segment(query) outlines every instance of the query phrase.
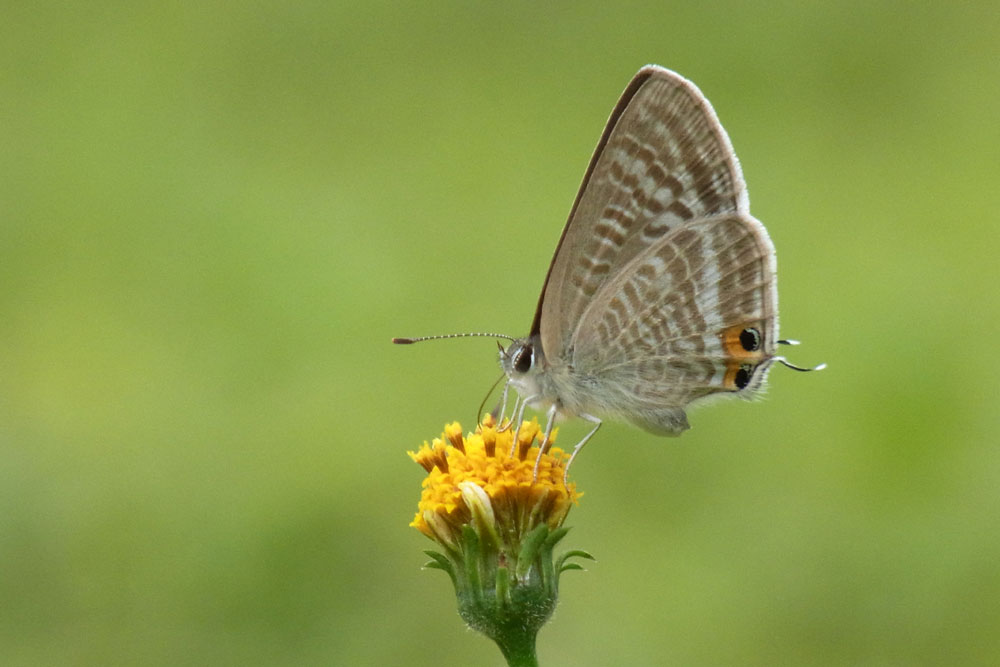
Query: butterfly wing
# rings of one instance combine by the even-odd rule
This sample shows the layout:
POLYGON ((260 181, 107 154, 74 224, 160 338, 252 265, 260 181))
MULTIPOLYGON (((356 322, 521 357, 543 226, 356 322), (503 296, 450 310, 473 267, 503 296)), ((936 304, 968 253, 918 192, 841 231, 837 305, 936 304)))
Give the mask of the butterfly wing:
POLYGON ((695 85, 674 72, 655 66, 646 66, 637 73, 614 108, 587 171, 559 243, 541 295, 531 334, 539 336, 547 359, 564 358, 574 333, 573 322, 577 324, 597 293, 615 273, 651 245, 690 221, 730 212, 747 211, 749 207, 742 175, 728 138, 707 100, 695 85))
POLYGON ((587 392, 559 397, 573 409, 623 417, 657 433, 676 434, 688 427, 683 407, 695 400, 723 392, 751 393, 763 380, 778 338, 774 250, 763 226, 751 216, 742 173, 728 138, 707 100, 691 82, 663 68, 647 67, 640 70, 619 101, 596 150, 550 268, 532 332, 539 336, 548 363, 570 367, 574 378, 566 387, 587 386, 587 392))
POLYGON ((647 248, 613 276, 591 300, 571 340, 573 374, 602 389, 594 393, 604 403, 593 408, 627 418, 654 432, 674 433, 687 428, 682 409, 693 401, 728 391, 748 396, 761 386, 774 353, 777 335, 777 307, 773 248, 762 225, 747 214, 731 213, 690 222, 647 248))

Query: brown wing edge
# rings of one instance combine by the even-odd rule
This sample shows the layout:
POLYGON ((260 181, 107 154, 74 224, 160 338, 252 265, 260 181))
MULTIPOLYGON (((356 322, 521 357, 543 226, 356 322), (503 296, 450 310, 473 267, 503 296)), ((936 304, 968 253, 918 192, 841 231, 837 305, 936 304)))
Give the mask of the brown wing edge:
POLYGON ((667 74, 671 76, 679 76, 657 65, 646 65, 640 69, 627 86, 610 115, 600 139, 595 149, 561 234, 546 275, 538 301, 529 337, 537 339, 540 334, 540 324, 544 297, 555 262, 584 193, 598 161, 618 121, 633 98, 647 80, 656 74, 667 74))

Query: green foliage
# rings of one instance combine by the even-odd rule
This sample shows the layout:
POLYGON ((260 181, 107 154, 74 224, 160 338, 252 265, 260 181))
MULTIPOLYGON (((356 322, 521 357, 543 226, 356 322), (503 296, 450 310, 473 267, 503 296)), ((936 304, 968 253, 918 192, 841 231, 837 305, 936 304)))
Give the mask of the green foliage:
MULTIPOLYGON (((828 371, 804 375, 773 369, 766 401, 722 403, 694 411, 691 432, 669 441, 608 423, 571 471, 586 495, 570 516, 572 541, 602 555, 592 575, 563 580, 559 613, 542 632, 541 664, 995 664, 1000 662, 1000 492, 1000 425, 988 346, 1000 328, 997 209, 1000 13, 986 0, 968 3, 632 3, 628 4, 312 3, 7 3, 0 26, 0 347, 0 639, 4 664, 408 664, 481 664, 493 647, 459 630, 444 581, 418 572, 423 538, 406 525, 417 505, 420 473, 403 453, 450 418, 471 426, 481 398, 498 372, 492 342, 476 339, 393 347, 389 337, 468 330, 526 333, 549 258, 607 114, 632 74, 647 61, 669 66, 695 81, 713 103, 743 163, 754 214, 766 224, 778 251, 781 334, 804 342, 787 353, 797 364, 829 363, 828 371)), ((566 423, 559 442, 573 442, 587 426, 566 423)))

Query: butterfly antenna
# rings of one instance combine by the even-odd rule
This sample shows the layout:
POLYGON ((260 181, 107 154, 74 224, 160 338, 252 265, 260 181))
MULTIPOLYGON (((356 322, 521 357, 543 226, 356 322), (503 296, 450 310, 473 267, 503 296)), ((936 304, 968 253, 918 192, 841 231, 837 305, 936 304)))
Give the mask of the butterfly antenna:
POLYGON ((516 338, 507 335, 495 333, 481 332, 474 332, 472 333, 463 333, 436 335, 417 337, 396 337, 392 339, 392 343, 397 344, 411 344, 427 340, 446 339, 468 337, 485 337, 500 338, 512 341, 516 338))

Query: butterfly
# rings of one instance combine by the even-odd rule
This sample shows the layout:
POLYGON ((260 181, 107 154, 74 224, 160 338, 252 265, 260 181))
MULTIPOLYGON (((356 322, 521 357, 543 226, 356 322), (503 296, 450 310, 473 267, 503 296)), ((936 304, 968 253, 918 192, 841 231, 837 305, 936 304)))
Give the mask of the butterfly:
MULTIPOLYGON (((774 361, 802 371, 775 353, 779 340, 775 252, 764 226, 749 213, 749 200, 741 169, 730 141, 708 100, 692 82, 665 68, 649 64, 638 71, 615 106, 588 167, 549 268, 528 335, 500 348, 500 365, 518 396, 513 423, 520 425, 525 405, 548 412, 542 452, 557 419, 580 416, 595 426, 575 447, 566 470, 606 418, 628 421, 654 434, 676 436, 688 429, 687 407, 721 396, 752 397, 759 392, 774 361)), ((401 344, 435 337, 393 340, 401 344)))

